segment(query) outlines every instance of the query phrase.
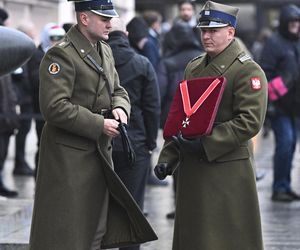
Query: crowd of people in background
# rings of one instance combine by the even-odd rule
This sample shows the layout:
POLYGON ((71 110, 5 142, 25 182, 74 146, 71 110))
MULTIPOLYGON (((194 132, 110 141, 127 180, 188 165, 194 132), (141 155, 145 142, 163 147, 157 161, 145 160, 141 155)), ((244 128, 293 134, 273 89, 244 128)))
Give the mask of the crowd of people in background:
MULTIPOLYGON (((15 150, 13 174, 17 176, 31 176, 36 177, 38 165, 38 157, 39 151, 37 150, 34 163, 34 166, 30 166, 26 159, 26 139, 31 127, 32 120, 34 120, 36 133, 38 139, 37 148, 38 150, 42 130, 44 123, 43 118, 40 112, 39 103, 39 65, 46 51, 54 44, 62 39, 66 32, 62 27, 55 23, 47 23, 44 27, 40 35, 40 42, 34 54, 27 63, 23 65, 10 74, 1 77, 1 108, 0 112, 8 112, 2 109, 6 105, 11 108, 10 113, 17 114, 18 118, 17 126, 10 122, 5 122, 2 119, 0 138, 0 153, 1 157, 0 164, 0 195, 7 197, 16 197, 18 192, 10 189, 3 183, 2 172, 7 155, 11 136, 15 134, 15 150), (5 104, 5 99, 8 102, 5 104)), ((23 25, 17 28, 33 39, 35 38, 34 29, 31 25, 23 25)), ((9 19, 9 14, 5 9, 0 9, 1 22, 0 25, 5 25, 5 21, 9 19)))
MULTIPOLYGON (((137 164, 145 167, 142 173, 134 178, 130 178, 131 170, 120 169, 123 162, 115 160, 116 169, 142 209, 146 184, 159 185, 167 185, 167 182, 158 180, 152 174, 151 154, 155 149, 158 130, 163 129, 176 88, 184 76, 184 69, 189 61, 203 53, 203 49, 200 39, 200 30, 197 26, 196 6, 192 0, 178 3, 178 16, 168 26, 159 12, 151 10, 145 11, 128 22, 124 28, 113 29, 108 42, 113 50, 117 69, 122 83, 128 92, 131 98, 133 114, 129 128, 129 135, 136 147, 138 158, 137 164), (136 86, 127 82, 136 82, 136 86), (139 144, 139 138, 143 143, 139 144)), ((262 28, 256 40, 251 48, 244 48, 264 70, 270 83, 280 85, 284 95, 269 100, 268 111, 264 129, 264 136, 272 129, 275 135, 276 148, 274 154, 274 180, 272 201, 292 201, 300 199, 299 195, 291 189, 291 174, 292 164, 297 138, 298 107, 298 100, 297 95, 299 91, 298 83, 299 77, 298 70, 300 63, 300 49, 299 34, 300 12, 298 6, 290 5, 281 11, 278 29, 274 31, 269 28, 262 28)), ((0 196, 14 197, 18 195, 17 191, 9 189, 5 184, 1 175, 5 163, 10 137, 15 134, 15 149, 13 175, 36 176, 38 165, 39 149, 36 153, 34 166, 30 166, 26 159, 26 137, 31 128, 33 119, 38 140, 37 149, 39 145, 44 121, 40 112, 39 101, 39 66, 44 55, 51 46, 60 41, 74 24, 69 22, 61 25, 52 22, 45 25, 40 35, 39 42, 35 53, 27 63, 10 74, 0 78, 1 94, 1 108, 0 112, 4 112, 3 95, 9 102, 13 114, 17 113, 19 118, 17 124, 11 124, 10 128, 0 127, 0 196)), ((5 10, 0 8, 0 25, 5 25, 10 14, 5 10)), ((19 30, 36 39, 30 27, 20 26, 19 30)), ((115 159, 121 159, 118 155, 118 143, 116 140, 115 159)), ((170 212, 167 218, 174 218, 174 212, 170 212)), ((276 94, 277 88, 268 94, 276 94)), ((175 180, 173 180, 174 190, 176 190, 175 180)))
MULTIPOLYGON (((206 140, 207 147, 213 154, 207 154, 203 148, 203 142, 200 137, 196 150, 188 151, 192 140, 186 140, 179 135, 165 148, 177 147, 173 151, 179 156, 178 150, 184 155, 192 155, 186 164, 193 167, 197 166, 199 156, 204 173, 210 173, 211 179, 215 184, 224 181, 226 187, 232 185, 230 175, 235 176, 238 171, 242 177, 245 173, 250 188, 236 190, 234 185, 230 188, 243 200, 245 192, 253 198, 246 197, 243 204, 235 204, 238 212, 231 214, 238 215, 252 205, 253 216, 239 216, 237 220, 249 225, 253 223, 254 230, 248 230, 258 239, 254 248, 262 249, 259 212, 254 179, 250 173, 255 165, 254 156, 250 154, 243 158, 242 151, 243 145, 233 145, 237 140, 244 140, 245 131, 250 134, 245 140, 251 152, 251 142, 263 123, 265 108, 267 113, 262 135, 267 136, 272 129, 274 134, 275 144, 273 163, 273 180, 271 200, 275 202, 287 202, 300 201, 300 195, 292 189, 291 178, 292 167, 299 130, 300 62, 300 8, 291 4, 280 9, 279 24, 276 29, 262 28, 251 48, 246 47, 242 40, 235 36, 235 24, 221 23, 226 26, 210 26, 210 21, 200 18, 199 29, 194 1, 185 0, 178 4, 178 15, 169 25, 165 25, 163 17, 158 11, 147 10, 134 17, 125 26, 122 19, 112 19, 109 36, 106 41, 110 48, 103 42, 101 49, 96 41, 92 44, 99 53, 112 50, 114 66, 110 65, 111 73, 117 72, 120 83, 114 82, 117 91, 124 100, 128 98, 118 91, 124 91, 130 100, 131 109, 127 127, 128 136, 133 146, 136 155, 134 164, 128 164, 122 139, 114 135, 111 155, 115 171, 145 216, 144 205, 145 193, 147 185, 168 185, 164 178, 172 173, 174 197, 181 197, 177 202, 185 209, 188 202, 195 203, 195 199, 187 197, 184 192, 178 195, 177 184, 179 179, 183 180, 185 176, 178 174, 178 168, 170 173, 164 158, 167 154, 162 153, 158 178, 153 175, 152 151, 157 150, 158 131, 164 129, 174 96, 179 84, 187 75, 191 77, 213 75, 215 71, 206 71, 213 63, 213 58, 218 55, 225 60, 233 60, 231 65, 225 71, 225 64, 220 70, 230 81, 234 94, 227 92, 227 101, 231 98, 239 104, 234 109, 227 103, 223 113, 228 116, 227 120, 219 122, 219 128, 224 126, 211 144, 212 137, 206 140), (216 36, 219 27, 228 27, 229 32, 222 41, 226 46, 216 54, 208 53, 209 49, 202 44, 207 36, 216 36), (249 123, 247 132, 236 125, 224 125, 227 121, 239 120, 239 113, 247 113, 248 109, 252 110, 249 120, 244 117, 244 123, 249 123), (216 161, 227 154, 228 144, 233 147, 232 151, 239 149, 238 156, 230 155, 224 160, 216 161), (249 75, 241 75, 237 82, 235 76, 241 73, 244 62, 252 58, 246 71, 249 75), (253 95, 253 89, 260 90, 264 87, 268 88, 268 105, 263 106, 267 99, 265 93, 253 95), (251 80, 251 90, 241 86, 243 77, 251 80), (222 166, 223 176, 213 173, 213 164, 222 166), (247 173, 239 167, 244 164, 249 168, 247 173), (244 102, 244 92, 252 103, 244 102), (205 53, 206 63, 200 58, 205 53), (233 173, 224 172, 225 167, 233 173), (201 74, 194 73, 201 68, 201 74), (257 78, 261 79, 257 88, 257 78), (217 139, 224 132, 222 139, 217 139), (235 65, 233 61, 242 63, 235 65), (246 157, 250 163, 245 163, 246 157), (232 126, 231 130, 225 126, 232 126), (223 148, 220 141, 224 143, 223 148)), ((26 176, 38 179, 40 156, 40 145, 47 143, 41 139, 46 136, 47 132, 42 132, 44 127, 54 131, 62 129, 58 126, 53 128, 51 122, 45 123, 41 110, 40 85, 41 75, 40 66, 50 49, 59 43, 65 50, 66 34, 75 40, 81 36, 79 30, 86 31, 83 14, 77 14, 78 24, 68 23, 60 25, 54 22, 49 22, 43 27, 35 53, 26 63, 11 73, 0 77, 0 196, 12 198, 18 196, 18 190, 12 190, 5 185, 2 175, 8 152, 10 138, 14 135, 15 139, 13 175, 26 176), (26 161, 26 139, 33 123, 37 137, 37 150, 33 166, 26 161)), ((48 208, 44 204, 43 197, 39 198, 43 201, 37 204, 42 211, 34 223, 41 223, 44 214, 48 208)), ((57 68, 44 68, 44 81, 51 86, 45 79, 47 71, 54 75, 61 69, 56 62, 50 65, 57 68)), ((7 11, 0 7, 0 25, 5 26, 10 14, 7 11)), ((220 217, 218 221, 213 221, 215 228, 219 227, 224 229, 220 235, 224 235, 226 230, 222 223, 226 224, 228 218, 220 217)), ((31 26, 22 26, 17 28, 32 38, 36 39, 31 26)), ((206 195, 214 189, 208 185, 200 187, 203 195, 198 204, 203 203, 206 195)), ((206 181, 197 182, 202 176, 192 175, 186 180, 195 179, 195 190, 206 181)), ((43 244, 39 239, 39 232, 35 230, 31 240, 35 245, 43 244)), ((203 11, 211 11, 212 7, 217 9, 224 6, 209 2, 203 11)), ((108 195, 103 186, 103 210, 107 209, 108 195)), ((212 204, 206 211, 221 214, 219 206, 212 204)), ((40 183, 41 189, 51 185, 47 178, 57 179, 57 172, 52 177, 47 176, 45 183, 40 183)), ((189 217, 190 206, 184 213, 190 224, 196 223, 193 217, 189 217)), ((47 153, 43 150, 44 175, 46 177, 47 153)), ((170 219, 176 218, 175 204, 174 209, 165 216, 170 219)), ((175 234, 189 238, 191 234, 187 236, 179 230, 175 222, 175 234)), ((123 250, 140 250, 140 245, 129 247, 119 248, 123 250)), ((229 12, 235 17, 238 10, 232 7, 225 10, 229 12)), ((43 94, 55 96, 55 89, 51 93, 44 87, 43 94)), ((79 57, 74 48, 72 56, 75 62, 79 57)), ((104 83, 107 79, 102 70, 96 73, 103 74, 104 83)), ((197 234, 190 242, 196 242, 199 238, 197 234)), ((98 63, 92 60, 92 64, 99 70, 98 63)), ((225 204, 224 197, 219 192, 221 202, 225 204)), ((256 180, 263 178, 256 171, 256 180)), ((207 229, 212 225, 211 221, 207 220, 207 229)), ((100 220, 97 232, 102 230, 100 220)), ((47 103, 43 100, 43 106, 46 111, 47 103)), ((208 244, 217 244, 214 239, 208 244)), ((93 245, 99 243, 95 237, 93 245)), ((123 103, 126 110, 129 105, 123 103)), ((94 153, 96 163, 99 160, 94 153)), ((205 203, 210 203, 210 196, 205 203)), ((205 235, 206 240, 211 237, 205 235)), ((173 244, 180 245, 179 241, 173 244)), ((82 48, 81 53, 86 53, 82 48)), ((110 62, 110 57, 105 58, 110 62)), ((112 147, 107 147, 108 152, 112 147)))

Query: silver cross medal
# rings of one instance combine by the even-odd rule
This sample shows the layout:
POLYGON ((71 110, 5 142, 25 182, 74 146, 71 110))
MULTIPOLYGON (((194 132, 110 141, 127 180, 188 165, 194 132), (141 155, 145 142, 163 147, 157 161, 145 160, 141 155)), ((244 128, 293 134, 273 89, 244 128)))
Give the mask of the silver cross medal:
POLYGON ((186 119, 182 121, 183 128, 186 128, 189 124, 190 122, 189 117, 186 117, 186 119))

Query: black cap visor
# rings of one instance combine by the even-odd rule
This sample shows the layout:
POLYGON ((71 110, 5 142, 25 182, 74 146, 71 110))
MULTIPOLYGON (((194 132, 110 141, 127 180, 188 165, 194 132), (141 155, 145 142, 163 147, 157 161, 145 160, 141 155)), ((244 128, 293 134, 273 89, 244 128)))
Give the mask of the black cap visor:
POLYGON ((115 9, 111 9, 109 10, 90 10, 94 13, 98 15, 100 15, 106 17, 119 17, 119 16, 115 9))
POLYGON ((205 21, 201 21, 197 24, 197 28, 220 28, 225 27, 230 25, 228 23, 224 23, 211 20, 207 20, 205 21))
POLYGON ((118 13, 117 13, 112 4, 99 4, 99 2, 97 1, 87 1, 83 2, 76 2, 75 5, 75 11, 79 12, 82 11, 91 11, 96 14, 107 17, 119 17, 118 13))

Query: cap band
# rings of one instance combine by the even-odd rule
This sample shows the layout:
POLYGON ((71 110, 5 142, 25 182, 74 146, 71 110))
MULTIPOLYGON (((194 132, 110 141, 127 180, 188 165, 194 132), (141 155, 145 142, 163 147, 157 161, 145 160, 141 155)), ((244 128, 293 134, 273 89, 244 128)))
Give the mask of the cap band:
POLYGON ((226 13, 220 11, 214 10, 202 10, 200 14, 199 22, 208 21, 213 21, 221 23, 226 23, 234 27, 235 29, 237 22, 237 21, 236 17, 226 13))
POLYGON ((104 11, 106 10, 110 10, 114 9, 113 4, 107 4, 107 1, 99 1, 97 0, 95 1, 91 1, 75 2, 75 11, 81 11, 100 10, 104 11), (102 4, 101 2, 102 2, 104 3, 102 4))

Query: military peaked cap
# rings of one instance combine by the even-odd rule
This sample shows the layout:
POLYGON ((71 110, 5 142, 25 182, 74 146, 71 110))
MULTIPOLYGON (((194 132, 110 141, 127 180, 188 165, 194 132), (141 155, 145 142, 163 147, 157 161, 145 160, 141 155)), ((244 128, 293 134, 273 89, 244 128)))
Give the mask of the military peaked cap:
POLYGON ((107 17, 117 17, 119 16, 114 7, 112 0, 67 0, 75 2, 75 11, 79 12, 80 11, 91 11, 95 13, 96 14, 107 17))
POLYGON ((199 23, 198 23, 197 27, 204 28, 216 28, 229 26, 236 27, 237 21, 238 8, 236 7, 231 6, 217 3, 212 1, 207 1, 203 7, 200 13, 199 23))

